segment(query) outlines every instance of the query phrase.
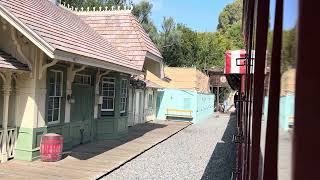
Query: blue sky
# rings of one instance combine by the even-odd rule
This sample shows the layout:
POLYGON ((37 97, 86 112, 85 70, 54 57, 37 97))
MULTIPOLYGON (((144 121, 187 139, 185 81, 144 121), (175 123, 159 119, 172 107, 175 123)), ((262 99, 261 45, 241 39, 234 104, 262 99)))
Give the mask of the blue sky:
MULTIPOLYGON (((284 29, 289 29, 295 26, 297 22, 298 12, 298 0, 284 0, 284 16, 283 25, 284 29)), ((275 0, 271 0, 270 9, 270 14, 274 14, 275 12, 275 0)), ((274 16, 271 16, 270 21, 271 21, 270 24, 272 28, 274 24, 274 16)))
MULTIPOLYGON (((218 23, 218 18, 219 14, 227 4, 233 2, 233 0, 149 0, 153 3, 152 19, 158 28, 161 29, 161 25, 164 16, 172 16, 177 23, 182 23, 186 25, 194 30, 199 31, 215 31, 218 23)), ((142 0, 133 0, 136 2, 142 0)))
MULTIPOLYGON (((220 13, 226 5, 233 2, 235 0, 149 0, 153 5, 152 15, 151 17, 155 24, 160 31, 162 22, 164 16, 170 16, 174 18, 177 23, 181 23, 185 24, 189 27, 196 31, 202 32, 206 31, 210 32, 215 31, 218 23, 218 18, 220 13)), ((293 27, 295 24, 297 16, 297 0, 285 0, 284 28, 287 29, 293 27)), ((271 0, 271 11, 275 12, 274 11, 275 7, 275 0, 271 0)), ((275 18, 274 17, 270 17, 272 26, 275 18)), ((135 2, 138 2, 142 0, 132 0, 135 2)))

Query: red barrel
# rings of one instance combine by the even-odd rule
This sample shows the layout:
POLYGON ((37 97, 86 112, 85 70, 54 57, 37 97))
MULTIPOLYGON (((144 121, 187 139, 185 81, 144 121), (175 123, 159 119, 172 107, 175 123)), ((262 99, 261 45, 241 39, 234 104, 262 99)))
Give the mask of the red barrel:
POLYGON ((61 160, 62 156, 63 146, 63 136, 62 136, 58 134, 51 133, 47 134, 44 134, 41 139, 40 150, 40 156, 42 161, 47 162, 55 162, 61 160))

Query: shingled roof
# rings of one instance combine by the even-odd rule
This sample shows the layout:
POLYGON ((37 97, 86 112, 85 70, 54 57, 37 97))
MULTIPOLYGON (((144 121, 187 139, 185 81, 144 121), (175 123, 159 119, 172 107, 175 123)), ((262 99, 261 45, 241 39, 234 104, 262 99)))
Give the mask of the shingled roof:
POLYGON ((58 50, 79 55, 101 61, 136 70, 141 70, 129 58, 121 53, 104 38, 76 15, 73 13, 46 0, 0 0, 0 11, 16 21, 23 28, 35 34, 39 41, 45 43, 53 54, 58 50))
POLYGON ((5 52, 0 49, 0 68, 16 70, 29 71, 28 65, 22 63, 15 58, 5 52))
POLYGON ((147 52, 158 58, 162 60, 162 56, 160 52, 149 36, 145 31, 139 22, 131 12, 130 10, 119 10, 117 11, 109 11, 77 12, 80 18, 92 27, 92 28, 106 39, 121 52, 134 61, 140 70, 142 70, 147 52))

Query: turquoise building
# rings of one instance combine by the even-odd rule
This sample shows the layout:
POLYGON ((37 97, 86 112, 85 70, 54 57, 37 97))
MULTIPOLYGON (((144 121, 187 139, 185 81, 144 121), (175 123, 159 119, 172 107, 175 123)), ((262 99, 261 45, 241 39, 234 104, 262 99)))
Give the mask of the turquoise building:
MULTIPOLYGON (((280 125, 279 123, 280 128, 286 131, 290 129, 288 128, 293 125, 294 109, 294 100, 295 96, 294 94, 292 95, 282 96, 280 99, 280 104, 279 121, 280 125)), ((264 104, 264 119, 267 120, 268 110, 267 105, 268 101, 268 97, 265 97, 264 104)))
POLYGON ((157 103, 156 119, 163 120, 167 119, 168 114, 168 110, 173 109, 177 110, 177 112, 170 112, 170 114, 176 114, 177 116, 170 116, 170 118, 174 118, 178 120, 189 120, 193 122, 193 123, 197 123, 202 120, 212 115, 214 111, 215 98, 214 94, 203 93, 189 90, 185 90, 173 89, 165 88, 167 89, 158 90, 157 103), (192 118, 188 118, 178 117, 180 115, 189 115, 190 113, 192 118), (186 110, 191 112, 178 112, 186 110))

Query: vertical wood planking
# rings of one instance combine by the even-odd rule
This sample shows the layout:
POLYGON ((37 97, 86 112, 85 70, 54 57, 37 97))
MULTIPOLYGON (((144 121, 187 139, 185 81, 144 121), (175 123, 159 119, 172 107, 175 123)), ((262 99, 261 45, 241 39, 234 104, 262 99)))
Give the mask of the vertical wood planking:
POLYGON ((263 180, 274 180, 278 179, 278 145, 279 123, 279 106, 280 96, 281 62, 282 33, 283 27, 283 0, 277 0, 276 2, 275 21, 274 28, 273 45, 272 50, 271 69, 270 86, 269 97, 269 101, 268 105, 269 109, 273 109, 268 111, 266 138, 265 155, 263 180))
POLYGON ((295 114, 293 138, 293 180, 308 179, 319 179, 319 171, 320 167, 319 163, 320 159, 320 142, 318 138, 318 134, 320 125, 319 114, 319 107, 320 97, 319 93, 320 85, 320 80, 319 76, 320 72, 320 62, 318 57, 317 59, 317 53, 319 50, 320 34, 319 36, 320 26, 318 22, 320 15, 319 6, 320 8, 320 1, 314 1, 300 0, 299 5, 298 35, 297 62, 296 89, 295 110, 295 114))
POLYGON ((269 14, 270 0, 258 0, 257 9, 257 27, 256 31, 258 32, 256 35, 256 49, 255 53, 254 82, 253 110, 252 129, 252 145, 250 169, 250 180, 257 180, 259 172, 260 147, 261 129, 261 123, 262 113, 263 101, 265 70, 266 52, 267 46, 268 30, 269 14))

